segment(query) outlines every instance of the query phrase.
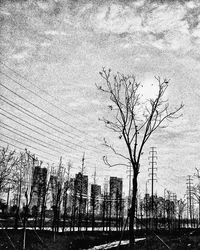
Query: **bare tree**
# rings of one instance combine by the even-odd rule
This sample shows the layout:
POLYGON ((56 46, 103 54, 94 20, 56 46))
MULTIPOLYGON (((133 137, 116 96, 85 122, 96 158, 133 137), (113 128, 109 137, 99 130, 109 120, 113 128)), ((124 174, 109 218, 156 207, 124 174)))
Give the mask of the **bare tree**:
POLYGON ((70 172, 72 165, 71 161, 68 162, 67 173, 67 178, 64 184, 63 199, 63 206, 64 210, 63 217, 63 226, 62 231, 64 232, 66 224, 67 213, 68 203, 68 193, 70 189, 71 184, 70 181, 70 172))
POLYGON ((8 147, 4 148, 3 147, 0 151, 0 194, 12 181, 12 175, 14 171, 14 169, 18 163, 19 162, 19 158, 15 156, 15 151, 9 151, 8 147))
POLYGON ((53 207, 52 205, 53 211, 53 220, 52 229, 54 232, 54 233, 59 231, 60 221, 60 210, 63 196, 64 186, 65 174, 65 170, 62 163, 62 157, 60 157, 60 162, 58 168, 54 173, 55 174, 51 174, 50 178, 50 182, 52 193, 53 207))
POLYGON ((178 229, 182 228, 181 227, 181 222, 184 210, 186 206, 186 201, 181 199, 177 201, 177 207, 178 221, 178 229))
POLYGON ((126 75, 118 73, 114 75, 111 75, 111 70, 106 70, 104 67, 100 73, 104 83, 103 87, 99 85, 97 87, 101 92, 105 94, 110 98, 111 104, 108 106, 114 116, 107 118, 103 117, 101 120, 105 123, 106 127, 119 134, 119 139, 123 139, 127 150, 126 154, 119 152, 116 147, 110 144, 104 139, 104 145, 113 151, 115 155, 122 158, 124 162, 118 162, 113 164, 108 160, 107 156, 104 156, 104 161, 109 167, 118 166, 131 166, 133 170, 132 191, 132 198, 130 212, 129 233, 130 231, 130 244, 133 248, 135 239, 134 230, 135 205, 138 186, 138 176, 140 168, 140 161, 143 148, 146 143, 154 132, 166 121, 171 121, 179 117, 178 112, 182 109, 183 105, 176 107, 172 110, 169 109, 169 101, 164 99, 165 94, 168 87, 169 81, 165 79, 163 80, 159 77, 155 77, 158 84, 158 92, 155 98, 147 100, 143 102, 141 95, 142 84, 137 82, 134 75, 126 75))

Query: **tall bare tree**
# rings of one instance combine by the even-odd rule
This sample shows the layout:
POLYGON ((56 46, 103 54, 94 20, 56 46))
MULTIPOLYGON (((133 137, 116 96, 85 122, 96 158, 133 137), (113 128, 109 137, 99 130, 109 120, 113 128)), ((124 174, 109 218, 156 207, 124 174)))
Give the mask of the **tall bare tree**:
POLYGON ((137 82, 134 75, 125 75, 119 73, 112 75, 110 69, 106 70, 104 67, 100 73, 100 75, 103 80, 103 86, 97 85, 98 90, 105 94, 110 98, 111 104, 108 106, 114 116, 104 117, 101 120, 105 123, 106 127, 119 134, 119 139, 122 139, 126 146, 127 152, 124 154, 116 149, 116 147, 110 144, 105 140, 105 145, 114 152, 117 156, 122 158, 123 162, 117 162, 116 164, 112 164, 106 156, 104 156, 104 161, 109 167, 118 166, 131 166, 133 170, 132 191, 132 201, 131 201, 129 229, 130 235, 130 244, 133 248, 135 240, 134 229, 135 206, 138 187, 138 176, 140 168, 140 160, 144 146, 149 139, 156 130, 158 128, 166 121, 170 121, 179 117, 179 112, 183 106, 182 104, 172 110, 169 109, 169 101, 164 98, 166 91, 168 87, 169 81, 165 79, 163 80, 159 77, 155 77, 158 84, 158 91, 155 98, 153 98, 143 101, 141 94, 143 85, 137 82))

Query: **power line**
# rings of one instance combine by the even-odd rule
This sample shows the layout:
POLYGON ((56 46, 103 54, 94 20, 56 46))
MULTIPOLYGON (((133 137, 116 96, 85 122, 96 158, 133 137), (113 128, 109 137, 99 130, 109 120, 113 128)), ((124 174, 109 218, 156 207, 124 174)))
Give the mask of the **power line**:
MULTIPOLYGON (((57 101, 58 99, 54 96, 48 93, 49 92, 39 87, 31 81, 25 77, 15 70, 10 67, 6 64, 1 61, 0 62, 3 65, 8 69, 13 72, 18 76, 35 87, 39 90, 45 93, 52 98, 57 101)), ((53 106, 57 109, 65 113, 66 114, 71 116, 74 117, 82 122, 83 120, 77 117, 76 117, 70 113, 54 104, 55 103, 50 102, 44 98, 42 97, 39 98, 43 98, 43 100, 49 103, 49 104, 53 106)), ((85 134, 89 135, 90 136, 89 134, 82 130, 78 130, 85 134)), ((84 118, 88 118, 86 117, 81 114, 78 114, 84 118)), ((101 141, 98 138, 94 137, 93 138, 95 139, 99 141, 101 141)), ((3 55, 1 52, 0 53, 3 55)), ((35 93, 34 90, 33 92, 35 93)))
MULTIPOLYGON (((16 129, 12 129, 6 128, 4 125, 3 127, 1 123, 0 125, 1 127, 21 137, 27 140, 31 140, 30 141, 39 145, 43 147, 48 148, 53 151, 59 153, 61 152, 56 150, 55 149, 48 145, 50 144, 46 143, 43 141, 32 136, 20 131, 16 129), (20 134, 17 132, 15 132, 15 130, 19 131, 19 132, 24 134, 27 135, 28 137, 24 136, 20 134), (33 140, 41 141, 39 142, 35 142, 35 141, 33 140), (27 138, 30 137, 34 139, 34 140, 30 139, 31 138, 27 138), (43 145, 46 144, 47 144, 47 146, 43 145), (42 142, 41 144, 40 142, 42 142)), ((6 125, 10 127, 12 126, 6 125)))
MULTIPOLYGON (((2 86, 9 91, 23 100, 35 107, 46 114, 55 119, 63 123, 68 126, 72 126, 67 123, 56 117, 43 109, 39 107, 30 101, 20 95, 13 91, 9 88, 4 85, 5 84, 0 83, 1 87, 2 86)), ((78 135, 72 132, 70 132, 66 130, 64 130, 68 133, 70 133, 77 137, 79 137, 78 135)), ((92 149, 97 149, 96 147, 89 145, 87 146, 94 148, 92 149)), ((75 138, 69 135, 67 136, 71 137, 73 139, 75 138)), ((80 146, 79 144, 78 146, 80 146)))
POLYGON ((38 121, 52 129, 53 129, 58 132, 64 134, 64 133, 45 123, 48 123, 60 129, 65 131, 64 129, 59 127, 55 124, 52 123, 45 119, 40 116, 33 113, 28 110, 20 105, 16 103, 1 95, 0 94, 0 99, 4 102, 20 111, 21 112, 27 115, 33 119, 38 121), (35 118, 38 117, 39 119, 35 118), (2 99, 3 98, 5 99, 2 99), (34 117, 35 116, 37 117, 34 117), (42 120, 39 120, 40 119, 42 120), (43 121, 45 122, 42 122, 43 121))
MULTIPOLYGON (((66 147, 70 149, 75 150, 79 152, 82 152, 77 150, 61 142, 59 142, 55 140, 54 139, 47 136, 29 127, 25 125, 20 122, 16 121, 17 120, 10 118, 12 117, 9 117, 6 115, 0 112, 0 116, 1 115, 9 119, 22 126, 28 129, 33 132, 38 134, 46 138, 55 142, 59 144, 61 144, 66 147)), ((35 126, 27 122, 22 119, 23 121, 32 126, 35 126)), ((16 116, 10 113, 8 114, 12 115, 17 118, 19 119, 21 119, 16 116)), ((72 156, 72 158, 78 159, 80 159, 74 156, 72 156)), ((1 107, 0 109, 3 110, 1 107)))
MULTIPOLYGON (((10 145, 14 147, 24 151, 25 149, 13 144, 2 139, 0 139, 0 141, 1 141, 9 146, 10 145)), ((49 161, 49 158, 47 158, 38 154, 35 154, 38 156, 42 158, 43 159, 45 159, 49 161)), ((51 161, 53 161, 52 159, 51 161)))
MULTIPOLYGON (((54 103, 50 102, 41 96, 30 89, 26 87, 22 84, 11 77, 9 76, 5 73, 1 71, 0 72, 2 74, 8 78, 13 81, 17 84, 33 94, 49 104, 60 110, 65 113, 73 117, 74 117, 74 116, 64 110, 60 108, 56 105, 54 103)), ((58 118, 56 118, 57 117, 51 115, 52 114, 48 114, 50 115, 55 118, 55 119, 58 119, 65 124, 69 126, 75 130, 79 131, 79 132, 84 134, 87 135, 89 134, 87 133, 86 132, 75 127, 70 124, 63 121, 58 118)), ((13 70, 9 67, 6 65, 7 69, 8 68, 16 74, 21 77, 22 76, 20 74, 13 70)), ((93 137, 94 139, 99 140, 98 138, 93 137)), ((36 85, 31 82, 32 85, 36 86, 36 85)), ((5 64, 1 62, 4 66, 5 66, 5 64)), ((21 78, 25 79, 25 77, 23 77, 21 78)), ((49 96, 53 97, 55 99, 52 95, 49 96)), ((42 90, 41 88, 38 89, 42 90)), ((30 83, 29 80, 28 82, 30 83)), ((47 91, 46 93, 48 93, 47 91)))
POLYGON ((151 176, 151 179, 148 180, 151 180, 152 188, 151 186, 152 191, 151 189, 152 193, 151 195, 152 197, 151 196, 152 200, 152 217, 153 219, 154 203, 154 181, 158 180, 155 178, 156 174, 156 173, 153 172, 158 169, 153 166, 158 163, 154 161, 156 160, 154 159, 157 159, 157 156, 154 155, 158 153, 155 151, 155 147, 151 147, 151 151, 148 153, 152 155, 151 156, 147 158, 151 159, 152 160, 148 163, 151 164, 151 168, 147 169, 152 171, 151 172, 150 174, 149 172, 149 176, 151 176))
POLYGON ((38 149, 32 146, 31 146, 28 144, 23 143, 15 139, 5 135, 1 133, 0 134, 1 135, 11 140, 13 140, 19 143, 28 147, 30 147, 38 151, 40 151, 44 153, 52 156, 57 157, 57 156, 51 154, 42 150, 38 150, 38 149))
MULTIPOLYGON (((15 115, 7 111, 0 107, 0 110, 2 110, 12 116, 13 116, 19 120, 24 122, 31 126, 36 128, 40 130, 45 133, 49 133, 47 131, 41 128, 36 125, 34 125, 15 115)), ((72 144, 81 148, 86 149, 85 147, 79 145, 69 141, 65 139, 55 135, 53 135, 53 136, 63 140, 67 142, 68 143, 72 144)), ((71 149, 78 150, 76 149, 71 147, 65 144, 62 144, 65 146, 71 149)), ((2 115, 10 119, 12 118, 10 118, 5 115, 1 113, 0 114, 2 115)), ((50 139, 56 142, 58 142, 51 138, 50 139)), ((43 134, 40 133, 40 134, 44 136, 43 134)), ((45 136, 45 137, 50 138, 46 136, 45 136)), ((16 122, 13 118, 12 120, 14 120, 16 122)), ((24 126, 23 124, 22 126, 24 126)))
POLYGON ((0 113, 0 115, 2 115, 13 121, 22 126, 36 133, 41 135, 46 138, 48 138, 48 139, 53 141, 59 144, 65 145, 64 146, 74 150, 75 149, 71 147, 55 140, 54 139, 42 134, 42 133, 39 132, 33 129, 32 129, 25 125, 9 117, 4 114, 0 113))
MULTIPOLYGON (((24 145, 28 147, 32 147, 32 148, 42 152, 46 154, 48 154, 57 158, 58 156, 51 153, 46 152, 40 149, 38 149, 34 147, 27 144, 21 142, 15 139, 0 133, 0 135, 2 135, 10 139, 11 140, 13 140, 24 145)), ((21 136, 28 140, 30 140, 30 139, 23 136, 21 136)), ((79 160, 81 160, 79 158, 72 156, 75 158, 79 160)), ((37 143, 38 144, 40 145, 41 144, 37 143)), ((46 148, 47 147, 43 146, 44 147, 46 148)))
MULTIPOLYGON (((1 61, 0 62, 0 63, 13 72, 21 78, 28 82, 39 90, 45 93, 49 96, 55 99, 56 100, 58 99, 56 98, 52 95, 48 93, 49 92, 39 87, 31 81, 25 77, 23 76, 18 72, 11 68, 7 65, 1 61)), ((73 117, 75 117, 72 114, 62 109, 56 105, 50 102, 49 103, 59 110, 73 117)), ((81 119, 77 117, 77 120, 78 118, 81 122, 82 121, 81 119)), ((48 102, 45 98, 43 99, 48 102)), ((85 118, 82 114, 81 116, 85 118)), ((0 53, 2 54, 1 51, 0 53)))
MULTIPOLYGON (((3 84, 1 82, 0 85, 12 93, 20 98, 26 102, 30 104, 41 111, 53 118, 72 128, 77 130, 76 128, 69 124, 64 121, 63 121, 55 116, 51 114, 43 109, 39 107, 33 103, 29 101, 25 98, 15 92, 3 84)), ((73 133, 69 131, 67 131, 67 132, 72 134, 77 137, 77 134, 73 133)), ((18 82, 16 81, 8 76, 7 76, 8 78, 13 80, 14 82, 18 82)), ((0 73, 2 73, 1 70, 0 73)))
MULTIPOLYGON (((56 125, 41 117, 31 112, 25 108, 18 104, 12 101, 5 97, 0 94, 0 100, 1 100, 11 106, 28 116, 37 121, 41 123, 58 132, 64 135, 71 137, 73 139, 75 138, 73 137, 72 137, 68 135, 67 135, 53 127, 51 127, 54 126, 55 126, 60 129, 64 131, 65 131, 64 129, 56 125), (51 126, 47 124, 46 123, 53 125, 51 126), (44 120, 46 122, 43 122, 44 120), (42 119, 43 121, 41 121, 42 119), (4 100, 5 99, 7 100, 4 100), (16 107, 17 106, 19 107, 16 107), (34 117, 35 116, 37 117, 34 117)), ((76 144, 72 142, 67 141, 67 142, 75 145, 82 148, 87 149, 84 147, 82 147, 78 144, 76 144)), ((94 152, 96 152, 95 150, 94 152)))
MULTIPOLYGON (((27 134, 23 131, 23 132, 15 128, 14 128, 11 126, 2 122, 0 123, 3 124, 5 126, 9 127, 14 130, 24 134, 28 136, 33 138, 34 139, 38 140, 48 145, 49 145, 49 144, 37 138, 27 134)), ((58 147, 54 145, 54 148, 58 148, 57 149, 65 151, 63 148, 58 147)), ((0 126, 2 126, 1 124, 0 126)))
MULTIPOLYGON (((4 140, 0 138, 0 142, 1 141, 6 144, 9 145, 10 145, 21 150, 24 150, 24 148, 22 148, 9 142, 4 140)), ((47 160, 47 163, 50 159, 52 162, 56 162, 55 161, 49 158, 47 158, 37 153, 35 154, 43 159, 47 160)), ((72 168, 77 170, 80 168, 76 167, 78 168, 72 167, 72 168)), ((22 143, 20 144, 22 144, 26 146, 28 146, 26 144, 22 143)))
MULTIPOLYGON (((66 153, 67 152, 63 149, 55 146, 51 147, 53 146, 49 146, 49 144, 39 139, 25 133, 20 131, 17 129, 13 128, 13 127, 6 124, 2 122, 0 123, 2 123, 11 128, 12 128, 12 130, 5 127, 0 124, 0 126, 7 130, 12 132, 13 133, 22 137, 35 143, 46 148, 48 148, 53 151, 57 153, 59 153, 61 152, 54 149, 55 148, 59 149, 61 150, 66 153), (15 132, 15 130, 28 136, 29 137, 33 138, 34 140, 31 139, 19 134, 20 133, 15 132), (33 141, 35 140, 39 141, 41 142, 47 145, 47 146, 44 145, 40 143, 33 141)), ((78 159, 80 159, 75 156, 73 156, 74 158, 78 159)))
POLYGON ((192 198, 193 200, 192 193, 192 188, 193 182, 192 184, 193 178, 192 180, 191 175, 188 175, 188 179, 186 180, 189 181, 185 184, 187 184, 187 195, 188 193, 187 201, 189 201, 188 207, 189 209, 190 220, 192 220, 192 198))
MULTIPOLYGON (((9 76, 5 73, 1 71, 0 72, 2 74, 14 82, 20 86, 33 94, 43 100, 52 105, 55 105, 53 104, 42 97, 33 91, 26 87, 22 84, 17 81, 16 80, 9 76)), ((55 119, 56 119, 68 126, 82 133, 84 131, 82 131, 67 123, 58 118, 46 111, 42 109, 36 105, 32 104, 34 103, 28 102, 30 103, 39 109, 55 119)), ((14 94, 14 91, 13 92, 14 94)))

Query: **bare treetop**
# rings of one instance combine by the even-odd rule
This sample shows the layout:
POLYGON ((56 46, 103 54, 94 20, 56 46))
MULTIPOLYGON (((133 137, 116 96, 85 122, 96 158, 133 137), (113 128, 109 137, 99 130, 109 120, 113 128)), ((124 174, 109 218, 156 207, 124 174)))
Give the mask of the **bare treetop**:
MULTIPOLYGON (((181 116, 178 112, 183 108, 183 104, 170 110, 168 99, 163 99, 169 84, 169 80, 163 79, 162 81, 160 77, 155 77, 158 84, 158 92, 155 98, 148 99, 144 101, 142 97, 142 91, 143 85, 137 82, 134 75, 126 75, 119 73, 112 75, 110 69, 106 70, 104 67, 100 74, 104 81, 104 86, 97 86, 99 90, 108 94, 112 104, 107 107, 114 113, 114 119, 102 118, 102 120, 108 128, 119 134, 119 139, 124 138, 126 145, 129 145, 128 149, 129 155, 135 163, 139 163, 140 158, 143 147, 153 132, 165 121, 171 121, 172 119, 176 119, 181 116)), ((110 147, 115 153, 117 153, 112 146, 108 144, 105 139, 105 145, 110 147)))

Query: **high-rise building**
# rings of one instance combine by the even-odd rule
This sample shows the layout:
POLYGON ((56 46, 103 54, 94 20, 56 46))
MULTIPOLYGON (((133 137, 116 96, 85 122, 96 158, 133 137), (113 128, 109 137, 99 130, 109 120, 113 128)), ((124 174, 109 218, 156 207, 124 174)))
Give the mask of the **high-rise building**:
POLYGON ((73 207, 74 211, 78 211, 79 214, 84 214, 86 211, 88 195, 88 176, 83 174, 79 172, 75 177, 73 183, 73 189, 71 197, 71 202, 73 203, 73 207))
POLYGON ((78 172, 80 173, 76 174, 74 182, 74 188, 78 197, 82 196, 83 198, 87 198, 88 192, 88 176, 86 175, 82 175, 82 173, 78 172))
POLYGON ((41 168, 40 166, 36 166, 33 171, 32 184, 32 192, 31 207, 36 206, 40 209, 40 205, 42 204, 42 200, 44 196, 46 191, 47 179, 47 168, 41 168))
POLYGON ((99 197, 101 194, 101 186, 96 184, 91 184, 91 197, 96 196, 94 197, 99 197))
POLYGON ((110 177, 110 197, 111 195, 112 199, 116 199, 118 197, 122 197, 122 193, 123 185, 122 178, 112 177, 110 177))
POLYGON ((123 185, 122 178, 112 177, 110 177, 110 216, 116 216, 118 217, 121 212, 122 208, 122 193, 123 185))
POLYGON ((58 180, 58 176, 54 175, 51 175, 50 178, 49 183, 50 181, 50 185, 49 190, 51 193, 52 199, 51 206, 56 206, 57 201, 57 197, 59 185, 61 185, 61 184, 58 180))
POLYGON ((91 184, 91 198, 90 200, 91 208, 95 210, 97 214, 100 213, 101 195, 101 186, 96 184, 91 184))

